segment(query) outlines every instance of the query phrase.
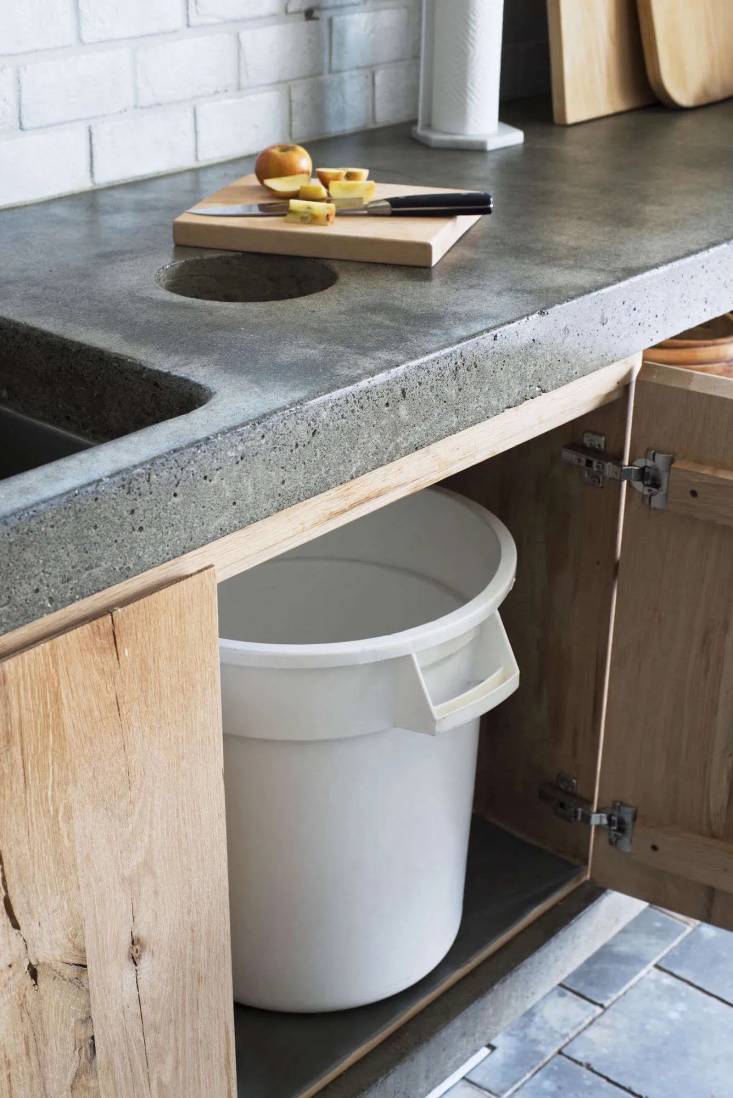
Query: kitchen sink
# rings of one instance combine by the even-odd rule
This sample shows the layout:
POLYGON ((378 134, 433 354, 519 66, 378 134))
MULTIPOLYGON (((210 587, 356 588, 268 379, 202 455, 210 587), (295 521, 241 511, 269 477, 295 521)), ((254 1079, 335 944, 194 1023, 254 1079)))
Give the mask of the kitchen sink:
POLYGON ((19 324, 3 321, 0 325, 0 480, 191 411, 207 402, 210 390, 186 379, 152 370, 125 356, 103 351, 19 324))
POLYGON ((89 447, 92 443, 78 435, 55 427, 0 405, 0 480, 40 466, 89 447))

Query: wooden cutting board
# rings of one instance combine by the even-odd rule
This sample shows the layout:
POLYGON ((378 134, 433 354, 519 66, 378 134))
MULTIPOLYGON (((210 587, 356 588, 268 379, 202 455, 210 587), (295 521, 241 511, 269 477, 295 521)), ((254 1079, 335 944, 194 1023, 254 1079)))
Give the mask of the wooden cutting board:
POLYGON ((635 0, 548 0, 554 121, 560 124, 570 124, 647 105, 656 99, 646 74, 635 0))
POLYGON ((733 95, 733 0, 637 0, 647 70, 652 86, 660 99, 668 105, 678 107, 693 107, 716 101, 733 95))
MULTIPOLYGON (((431 268, 480 217, 474 216, 439 217, 338 217, 331 226, 324 227, 287 223, 284 218, 252 218, 204 217, 184 212, 176 218, 173 225, 174 240, 177 244, 221 249, 416 266, 431 268)), ((196 208, 212 203, 254 203, 273 199, 261 186, 254 175, 247 175, 204 199, 196 208)), ((376 183, 376 198, 419 193, 435 193, 448 188, 376 183)))

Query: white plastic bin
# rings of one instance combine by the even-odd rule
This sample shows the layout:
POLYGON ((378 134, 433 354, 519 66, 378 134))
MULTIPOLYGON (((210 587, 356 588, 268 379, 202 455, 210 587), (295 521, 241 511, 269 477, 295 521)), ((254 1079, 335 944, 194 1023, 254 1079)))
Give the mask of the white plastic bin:
POLYGON ((431 489, 399 501, 222 584, 219 595, 226 792, 235 999, 257 1007, 288 1011, 327 1011, 357 1006, 391 995, 420 979, 442 959, 457 934, 461 915, 480 716, 516 690, 519 672, 497 610, 514 581, 517 550, 507 528, 484 508, 446 490, 431 489))

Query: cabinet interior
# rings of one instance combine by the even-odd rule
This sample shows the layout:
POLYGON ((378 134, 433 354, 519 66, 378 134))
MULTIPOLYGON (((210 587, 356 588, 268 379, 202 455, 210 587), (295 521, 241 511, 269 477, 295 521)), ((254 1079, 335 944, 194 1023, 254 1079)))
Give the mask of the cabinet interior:
POLYGON ((607 651, 615 574, 619 505, 618 485, 594 489, 560 460, 561 447, 590 431, 605 435, 610 451, 623 451, 627 405, 622 393, 619 398, 591 413, 481 463, 443 482, 445 486, 485 505, 506 523, 518 545, 517 583, 500 610, 520 666, 520 689, 483 719, 475 791, 475 809, 470 848, 463 922, 455 945, 436 969, 412 988, 379 1003, 349 1011, 316 1015, 279 1014, 237 1006, 235 1012, 239 1090, 250 1098, 310 1098, 587 878, 591 830, 561 820, 538 797, 539 787, 562 771, 576 779, 580 793, 591 798, 595 789, 607 651))

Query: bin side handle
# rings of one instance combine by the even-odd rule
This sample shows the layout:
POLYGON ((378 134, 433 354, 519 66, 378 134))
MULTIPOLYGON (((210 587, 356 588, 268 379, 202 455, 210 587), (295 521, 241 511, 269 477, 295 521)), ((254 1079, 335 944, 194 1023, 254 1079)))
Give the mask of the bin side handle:
POLYGON ((428 680, 419 662, 418 655, 413 653, 396 661, 399 679, 397 727, 435 736, 461 726, 491 710, 518 688, 519 670, 500 616, 497 611, 481 624, 474 643, 477 647, 476 662, 483 676, 482 680, 454 697, 436 704, 431 698, 428 680))

